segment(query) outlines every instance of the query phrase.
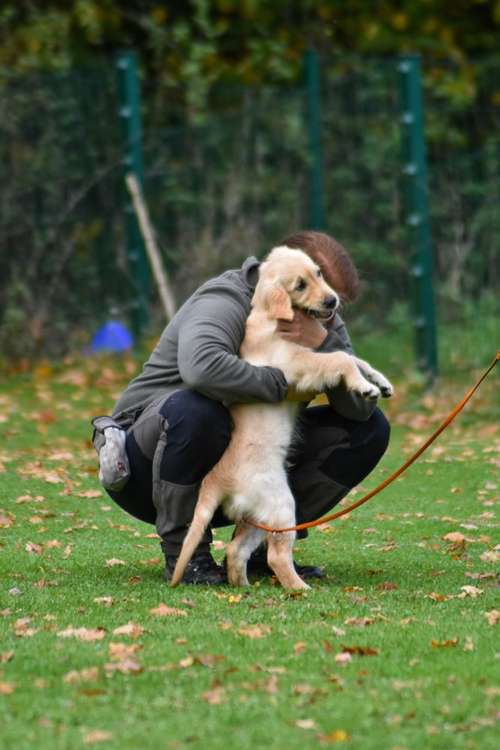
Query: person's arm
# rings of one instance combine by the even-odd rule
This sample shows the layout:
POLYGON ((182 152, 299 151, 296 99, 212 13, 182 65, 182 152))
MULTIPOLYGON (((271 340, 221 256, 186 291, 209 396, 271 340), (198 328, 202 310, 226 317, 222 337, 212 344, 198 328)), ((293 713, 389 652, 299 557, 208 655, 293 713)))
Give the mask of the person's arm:
POLYGON ((229 293, 216 290, 201 295, 194 301, 187 316, 180 327, 178 345, 178 366, 182 380, 191 388, 204 395, 228 405, 240 402, 279 402, 286 396, 288 385, 282 372, 277 368, 253 366, 241 359, 238 354, 245 330, 246 314, 241 304, 229 293))
MULTIPOLYGON (((326 393, 331 407, 343 417, 356 421, 365 421, 370 418, 376 406, 376 402, 370 401, 348 390, 342 380, 335 388, 329 389, 326 393)), ((315 351, 322 352, 344 351, 350 354, 355 354, 345 324, 337 313, 332 325, 323 342, 315 351)))

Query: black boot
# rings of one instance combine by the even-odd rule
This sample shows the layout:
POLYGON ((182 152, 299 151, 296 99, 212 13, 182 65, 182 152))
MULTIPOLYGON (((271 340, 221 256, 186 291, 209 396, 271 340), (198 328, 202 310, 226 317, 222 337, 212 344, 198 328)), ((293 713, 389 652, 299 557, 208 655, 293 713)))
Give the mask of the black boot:
MULTIPOLYGON (((211 556, 210 551, 208 547, 203 546, 197 549, 186 567, 181 583, 188 584, 198 584, 219 585, 227 583, 227 578, 224 568, 218 565, 211 556)), ((171 550, 167 550, 164 541, 161 546, 165 556, 165 570, 164 577, 167 582, 171 580, 174 571, 178 556, 177 554, 170 554, 171 550)))

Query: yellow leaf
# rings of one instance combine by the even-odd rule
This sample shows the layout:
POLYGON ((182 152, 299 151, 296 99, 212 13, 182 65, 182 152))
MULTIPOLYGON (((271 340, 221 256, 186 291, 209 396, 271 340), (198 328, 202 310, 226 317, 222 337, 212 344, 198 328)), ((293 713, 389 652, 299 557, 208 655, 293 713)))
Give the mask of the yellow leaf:
POLYGON ((344 730, 340 729, 336 729, 325 735, 321 735, 320 738, 323 741, 332 743, 341 742, 345 742, 349 740, 351 736, 344 730))

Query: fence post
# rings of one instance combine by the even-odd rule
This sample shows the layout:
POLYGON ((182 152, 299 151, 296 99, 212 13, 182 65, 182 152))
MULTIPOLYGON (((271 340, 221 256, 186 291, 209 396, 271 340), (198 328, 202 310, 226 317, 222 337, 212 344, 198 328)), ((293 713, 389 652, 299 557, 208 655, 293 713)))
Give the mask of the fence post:
POLYGON ((432 241, 430 228, 426 153, 424 133, 421 70, 420 55, 407 55, 400 58, 398 69, 400 76, 400 91, 403 188, 405 219, 413 248, 412 269, 413 278, 417 358, 418 367, 426 372, 432 378, 438 374, 438 363, 436 323, 433 282, 433 262, 432 241))
POLYGON ((309 224, 312 229, 324 229, 325 224, 324 213, 324 204, 321 137, 320 71, 318 55, 312 48, 305 52, 304 59, 304 65, 306 96, 306 113, 309 145, 310 165, 309 210, 309 224))
MULTIPOLYGON (((118 80, 119 104, 119 114, 122 130, 124 175, 131 171, 135 174, 142 188, 144 182, 140 86, 138 72, 137 55, 132 51, 126 50, 119 53, 116 58, 116 65, 118 80)), ((136 335, 140 335, 149 321, 148 304, 150 285, 150 274, 142 237, 130 196, 123 182, 124 207, 128 265, 130 277, 134 286, 135 296, 131 303, 131 327, 136 335)))

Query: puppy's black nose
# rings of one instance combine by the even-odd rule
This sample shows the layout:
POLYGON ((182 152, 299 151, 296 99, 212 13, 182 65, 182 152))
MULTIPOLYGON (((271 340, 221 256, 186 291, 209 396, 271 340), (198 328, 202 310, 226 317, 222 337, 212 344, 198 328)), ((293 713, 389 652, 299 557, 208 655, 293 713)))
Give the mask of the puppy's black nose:
POLYGON ((330 310, 334 310, 337 307, 338 303, 338 298, 334 295, 330 295, 323 300, 324 307, 330 310))

